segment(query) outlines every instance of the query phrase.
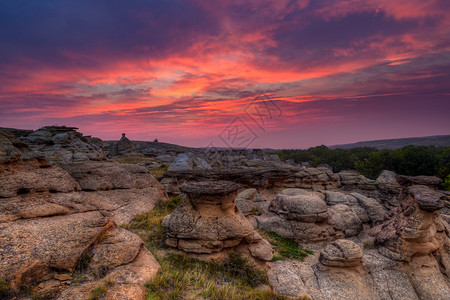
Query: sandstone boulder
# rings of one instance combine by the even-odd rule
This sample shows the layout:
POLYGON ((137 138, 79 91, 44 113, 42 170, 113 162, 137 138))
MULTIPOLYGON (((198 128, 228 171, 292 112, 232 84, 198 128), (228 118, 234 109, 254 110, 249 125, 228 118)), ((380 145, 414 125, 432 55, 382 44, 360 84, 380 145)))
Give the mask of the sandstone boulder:
POLYGON ((319 260, 321 264, 326 266, 337 267, 353 267, 361 265, 362 261, 363 253, 362 249, 352 241, 342 239, 331 242, 320 254, 319 260))
POLYGON ((397 178, 398 183, 403 186, 420 185, 426 186, 431 189, 433 190, 437 190, 439 186, 442 182, 442 179, 439 178, 434 176, 412 176, 398 175, 397 178))
POLYGON ((253 200, 257 193, 257 190, 253 188, 249 189, 246 189, 239 192, 235 200, 235 204, 244 215, 247 215, 251 213, 254 208, 253 201, 253 200))
POLYGON ((386 208, 391 209, 398 206, 399 202, 399 199, 402 189, 401 185, 397 181, 397 176, 394 172, 387 170, 383 170, 381 174, 378 177, 375 182, 377 186, 378 198, 380 201, 386 208))
POLYGON ((406 261, 410 261, 412 257, 419 255, 428 255, 444 247, 443 243, 447 243, 449 237, 441 236, 441 242, 436 239, 437 228, 441 228, 440 230, 447 231, 442 226, 442 222, 439 215, 438 210, 443 207, 442 199, 443 195, 439 193, 435 192, 424 186, 412 186, 408 188, 406 197, 397 208, 391 211, 392 217, 384 223, 371 230, 371 234, 376 234, 375 244, 381 246, 378 248, 380 253, 392 259, 406 261))
POLYGON ((363 225, 361 220, 358 216, 349 206, 341 204, 337 204, 330 207, 328 209, 329 218, 327 222, 335 228, 343 232, 345 237, 355 236, 361 232, 363 228, 363 225))
POLYGON ((234 201, 236 197, 239 185, 231 182, 221 181, 207 181, 207 182, 188 183, 180 188, 187 196, 171 215, 164 220, 164 224, 168 225, 166 236, 166 244, 172 247, 178 248, 186 252, 199 253, 210 253, 219 252, 226 248, 232 248, 237 246, 242 243, 246 243, 250 245, 250 251, 253 256, 263 260, 268 260, 272 259, 272 253, 270 245, 257 234, 250 223, 235 205, 234 201))
POLYGON ((168 171, 172 171, 191 170, 192 168, 192 164, 190 161, 189 157, 185 154, 179 154, 172 162, 169 166, 168 171))
POLYGON ((272 201, 270 205, 269 210, 279 215, 285 216, 289 220, 294 220, 302 222, 312 223, 324 221, 328 218, 327 207, 326 203, 321 197, 314 193, 304 191, 304 194, 291 195, 287 194, 288 192, 278 194, 272 201))
POLYGON ((297 298, 301 296, 307 296, 308 291, 298 273, 298 271, 292 263, 288 261, 277 261, 270 264, 270 268, 268 272, 268 279, 274 291, 279 295, 283 295, 291 297, 297 298))

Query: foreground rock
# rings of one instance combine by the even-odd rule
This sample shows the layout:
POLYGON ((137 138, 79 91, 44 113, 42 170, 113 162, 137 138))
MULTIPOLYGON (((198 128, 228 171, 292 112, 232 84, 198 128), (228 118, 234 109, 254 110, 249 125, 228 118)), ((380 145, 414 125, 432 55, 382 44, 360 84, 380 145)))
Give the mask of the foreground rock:
POLYGON ((204 253, 209 254, 219 252, 228 248, 233 248, 241 244, 246 244, 251 255, 256 258, 266 261, 271 260, 273 256, 270 244, 259 235, 235 205, 234 201, 236 196, 239 185, 230 182, 222 181, 208 181, 188 184, 183 186, 182 190, 187 196, 185 200, 177 207, 173 213, 164 220, 164 223, 167 227, 166 244, 172 247, 180 249, 186 252, 195 253, 204 253))
POLYGON ((40 153, 31 149, 7 133, 0 132, 0 280, 8 283, 13 291, 18 289, 22 284, 33 286, 40 296, 49 299, 89 299, 92 290, 102 286, 107 287, 107 299, 143 299, 145 293, 144 284, 156 276, 159 266, 151 253, 145 248, 141 239, 132 233, 120 228, 115 225, 127 222, 136 215, 152 209, 158 200, 165 197, 162 187, 145 168, 140 168, 134 165, 126 165, 105 161, 90 161, 65 163, 63 168, 51 165, 40 153))

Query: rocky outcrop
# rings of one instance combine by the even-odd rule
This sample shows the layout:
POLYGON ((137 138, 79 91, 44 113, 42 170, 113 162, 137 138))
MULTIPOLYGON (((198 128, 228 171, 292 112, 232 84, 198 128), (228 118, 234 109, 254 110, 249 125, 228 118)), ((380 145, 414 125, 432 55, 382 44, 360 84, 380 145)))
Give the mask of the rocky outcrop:
POLYGON ((207 161, 202 158, 198 156, 193 156, 192 153, 189 157, 187 154, 179 154, 170 164, 168 170, 171 171, 175 171, 198 170, 206 170, 211 169, 211 167, 207 162, 207 161))
POLYGON ((362 263, 363 252, 361 248, 353 242, 348 240, 344 240, 340 239, 342 240, 337 240, 327 245, 324 250, 320 252, 319 262, 324 266, 333 267, 355 267, 361 265, 362 263))
POLYGON ((125 133, 122 133, 122 136, 120 140, 116 143, 112 145, 109 145, 109 151, 107 155, 109 158, 128 157, 133 156, 131 157, 138 156, 143 156, 142 154, 137 152, 135 149, 133 142, 131 141, 127 138, 125 133))
POLYGON ((402 186, 397 182, 397 176, 394 172, 387 170, 383 170, 374 183, 377 185, 377 197, 384 206, 389 210, 398 206, 402 190, 402 186))
POLYGON ((296 267, 292 263, 288 261, 277 261, 270 264, 270 268, 268 272, 268 279, 274 291, 278 294, 296 298, 305 297, 309 297, 308 291, 303 282, 296 267))
POLYGON ((396 178, 398 183, 403 186, 420 185, 426 186, 431 189, 433 190, 437 190, 439 186, 442 182, 442 179, 439 178, 434 176, 412 176, 398 175, 396 178))
POLYGON ((306 189, 310 189, 316 191, 333 190, 339 188, 341 184, 339 175, 335 174, 328 168, 305 168, 304 170, 300 171, 295 174, 295 187, 306 189))
POLYGON ((47 160, 54 164, 68 162, 92 160, 101 160, 106 157, 101 148, 91 141, 93 139, 89 136, 85 136, 81 133, 77 132, 75 127, 57 126, 46 126, 25 136, 19 138, 23 141, 31 148, 36 151, 43 153, 47 160))
POLYGON ((90 161, 65 163, 63 167, 53 166, 38 152, 33 150, 13 137, 0 131, 0 244, 0 280, 7 282, 13 290, 24 284, 37 285, 37 290, 42 297, 50 299, 87 299, 94 288, 107 285, 110 298, 122 298, 143 299, 145 293, 144 284, 156 275, 159 266, 140 238, 116 225, 127 222, 137 214, 151 210, 158 200, 165 197, 162 187, 148 172, 145 168, 105 161, 90 161))
POLYGON ((375 244, 381 246, 379 249, 380 253, 392 259, 406 261, 410 261, 414 256, 421 255, 429 255, 439 250, 444 248, 448 241, 448 225, 443 223, 438 212, 444 205, 442 200, 443 195, 433 191, 424 186, 412 186, 408 188, 406 197, 397 208, 390 212, 390 219, 381 225, 371 230, 372 234, 376 235, 375 244), (437 233, 439 238, 436 237, 437 233))
POLYGON ((253 203, 255 197, 257 193, 257 190, 253 188, 249 188, 251 189, 246 189, 239 192, 235 200, 235 204, 244 215, 248 215, 253 211, 254 211, 255 207, 253 203))
POLYGON ((257 227, 266 230, 274 231, 286 238, 293 238, 305 242, 313 242, 330 241, 341 238, 355 236, 359 234, 363 231, 364 225, 371 226, 378 224, 386 218, 386 214, 382 206, 374 199, 366 197, 357 193, 346 194, 346 193, 328 191, 324 193, 312 192, 300 189, 286 189, 274 197, 269 207, 269 212, 255 217, 257 227))
POLYGON ((183 202, 179 205, 171 215, 165 218, 164 223, 167 227, 166 240, 166 244, 172 247, 180 249, 186 252, 195 253, 204 253, 208 254, 222 251, 227 248, 233 248, 243 243, 248 245, 249 252, 252 256, 262 260, 271 260, 273 256, 270 244, 259 235, 236 206, 234 202, 240 185, 231 182, 221 181, 208 181, 183 185, 181 189, 187 195, 183 202))

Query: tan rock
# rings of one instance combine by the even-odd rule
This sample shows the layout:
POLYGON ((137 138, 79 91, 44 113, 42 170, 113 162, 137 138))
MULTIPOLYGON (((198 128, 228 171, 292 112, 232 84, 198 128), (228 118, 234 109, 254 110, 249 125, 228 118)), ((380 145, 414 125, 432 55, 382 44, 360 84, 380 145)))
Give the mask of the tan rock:
POLYGON ((188 195, 169 217, 164 220, 164 223, 167 227, 166 244, 170 246, 175 246, 183 251, 200 254, 202 253, 209 254, 219 252, 226 248, 232 248, 238 245, 243 241, 251 244, 253 254, 260 259, 271 259, 271 247, 269 251, 267 243, 262 242, 262 238, 254 231, 253 227, 245 217, 235 205, 234 202, 239 186, 235 183, 223 181, 209 181, 203 182, 193 183, 186 185, 180 189, 188 195))
POLYGON ((363 251, 358 245, 351 241, 342 239, 331 242, 324 250, 320 252, 319 260, 322 265, 333 267, 354 267, 362 264, 363 251))
POLYGON ((74 278, 68 274, 57 274, 53 277, 56 279, 60 281, 66 281, 71 280, 74 278))
POLYGON ((63 216, 31 220, 21 220, 11 223, 0 223, 0 248, 1 268, 0 279, 9 280, 14 284, 26 283, 55 269, 73 271, 77 262, 80 257, 110 224, 102 214, 96 211, 63 216))

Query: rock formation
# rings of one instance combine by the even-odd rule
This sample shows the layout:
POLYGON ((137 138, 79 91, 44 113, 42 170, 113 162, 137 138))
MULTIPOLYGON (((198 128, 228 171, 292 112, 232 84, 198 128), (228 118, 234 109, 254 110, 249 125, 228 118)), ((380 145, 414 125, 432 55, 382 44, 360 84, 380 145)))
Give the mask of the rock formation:
POLYGON ((368 226, 380 223, 387 217, 381 205, 375 200, 356 193, 346 194, 339 192, 326 192, 325 194, 316 192, 312 192, 301 189, 291 188, 283 191, 274 197, 269 207, 269 212, 255 217, 257 222, 257 227, 266 230, 274 231, 286 238, 293 238, 303 242, 314 242, 329 241, 341 238, 355 236, 362 232, 364 223, 368 226))
POLYGON ((42 154, 34 150, 13 136, 0 130, 0 280, 8 283, 14 291, 24 284, 38 285, 40 295, 49 299, 87 299, 94 288, 108 285, 107 297, 114 298, 142 299, 145 293, 144 284, 156 275, 159 266, 153 256, 144 246, 142 240, 131 232, 118 228, 116 224, 127 222, 137 214, 150 210, 160 198, 164 198, 164 192, 161 185, 144 168, 105 161, 68 162, 61 167, 51 165, 42 154))
POLYGON ((257 233, 249 222, 236 206, 234 202, 239 186, 234 183, 223 181, 207 181, 187 184, 181 187, 182 192, 186 193, 186 198, 175 210, 170 216, 166 217, 163 224, 167 227, 166 240, 166 244, 172 247, 180 249, 186 252, 195 253, 204 253, 208 254, 218 252, 228 248, 233 248, 241 244, 247 244, 249 252, 254 257, 266 261, 271 260, 273 258, 271 245, 257 233))
POLYGON ((390 212, 391 217, 388 221, 377 227, 372 229, 371 233, 376 235, 375 244, 381 246, 379 249, 380 253, 394 260, 409 261, 416 256, 428 256, 434 253, 438 253, 443 258, 444 266, 446 273, 450 271, 448 263, 450 258, 449 249, 449 230, 448 225, 440 217, 438 211, 444 207, 443 198, 442 194, 435 192, 424 186, 416 185, 408 188, 406 197, 397 208, 390 212))
POLYGON ((75 127, 57 126, 46 126, 42 128, 19 138, 23 141, 32 149, 43 154, 48 161, 54 164, 77 161, 96 160, 100 160, 105 158, 102 148, 93 143, 91 136, 85 136, 81 133, 77 132, 75 127))
POLYGON ((168 170, 171 171, 176 171, 197 170, 206 170, 211 169, 211 166, 202 158, 198 156, 195 156, 191 153, 189 153, 189 157, 187 154, 179 154, 172 162, 169 166, 168 170))

